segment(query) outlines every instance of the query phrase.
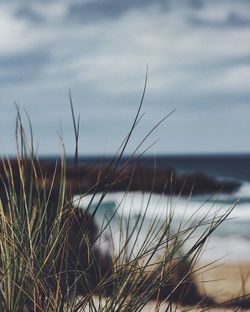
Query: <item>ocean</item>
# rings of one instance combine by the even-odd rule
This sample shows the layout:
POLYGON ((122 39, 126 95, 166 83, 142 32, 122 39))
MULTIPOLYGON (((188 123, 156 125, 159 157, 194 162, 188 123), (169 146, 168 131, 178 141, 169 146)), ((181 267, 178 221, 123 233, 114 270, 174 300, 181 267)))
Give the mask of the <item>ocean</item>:
MULTIPOLYGON (((112 218, 113 212, 117 210, 116 217, 112 219, 112 229, 117 232, 122 218, 131 220, 139 215, 145 215, 144 223, 142 227, 140 239, 138 241, 142 241, 147 232, 148 227, 152 221, 156 217, 163 222, 167 220, 168 216, 173 212, 173 231, 179 228, 183 223, 187 227, 200 220, 208 213, 208 218, 213 218, 214 214, 221 215, 232 207, 234 207, 227 220, 222 223, 214 232, 206 245, 201 257, 201 261, 206 262, 217 261, 239 263, 250 261, 250 155, 245 154, 243 155, 187 155, 144 157, 139 160, 144 166, 151 167, 156 166, 159 168, 173 168, 179 174, 190 174, 199 172, 215 178, 240 182, 240 188, 232 194, 208 194, 200 196, 191 196, 191 197, 150 194, 138 192, 124 193, 120 192, 107 194, 98 209, 96 219, 101 227, 104 219, 112 218)), ((100 157, 80 157, 79 164, 91 165, 103 163, 107 163, 113 158, 109 157, 104 158, 100 157)), ((195 239, 202 233, 203 229, 199 229, 189 240, 185 248, 189 248, 195 239)), ((92 196, 87 196, 81 199, 80 204, 83 207, 87 207, 92 196)), ((97 194, 92 203, 93 208, 98 202, 100 195, 97 194)), ((125 156, 120 163, 127 161, 125 156)), ((115 244, 119 244, 119 238, 117 238, 115 244)), ((73 159, 68 159, 69 163, 73 159)))

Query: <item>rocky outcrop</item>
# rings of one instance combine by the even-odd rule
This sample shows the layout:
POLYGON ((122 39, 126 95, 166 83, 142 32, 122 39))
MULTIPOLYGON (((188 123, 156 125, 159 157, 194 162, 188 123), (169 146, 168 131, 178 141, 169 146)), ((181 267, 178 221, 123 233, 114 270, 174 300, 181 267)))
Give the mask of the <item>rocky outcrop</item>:
POLYGON ((78 183, 74 187, 73 177, 73 168, 68 166, 67 175, 67 181, 71 185, 73 192, 77 192, 77 187, 80 193, 85 192, 107 191, 111 192, 120 191, 140 191, 184 196, 208 194, 223 193, 231 194, 240 187, 240 183, 234 181, 222 180, 218 180, 202 173, 196 173, 188 175, 178 175, 173 168, 160 168, 152 169, 148 167, 134 164, 135 165, 128 165, 123 168, 114 168, 106 166, 97 166, 93 168, 83 166, 78 168, 77 175, 74 175, 74 179, 77 177, 78 183))
MULTIPOLYGON (((109 192, 122 191, 141 191, 185 196, 206 194, 225 193, 229 194, 234 192, 241 186, 237 181, 218 180, 202 173, 196 173, 188 175, 178 175, 173 168, 152 168, 135 163, 131 163, 123 167, 111 165, 81 166, 67 165, 65 172, 67 184, 66 192, 69 197, 78 194, 98 192, 105 191, 109 192)), ((38 182, 42 188, 46 188, 51 192, 50 196, 56 198, 60 185, 62 173, 62 168, 59 161, 41 160, 39 162, 35 162, 31 165, 36 167, 36 171, 38 182)), ((3 202, 7 200, 4 186, 8 181, 9 171, 8 166, 12 170, 13 186, 15 190, 20 190, 20 169, 16 160, 14 159, 9 162, 2 160, 0 163, 0 196, 3 202)), ((26 160, 26 171, 28 166, 26 160)))

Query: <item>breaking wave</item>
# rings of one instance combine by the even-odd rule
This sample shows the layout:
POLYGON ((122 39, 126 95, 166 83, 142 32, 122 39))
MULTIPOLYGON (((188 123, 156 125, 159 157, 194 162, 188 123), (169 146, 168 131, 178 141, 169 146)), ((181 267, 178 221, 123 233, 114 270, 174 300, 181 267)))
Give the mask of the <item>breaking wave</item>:
MULTIPOLYGON (((232 261, 237 262, 250 260, 250 251, 249 247, 250 239, 250 183, 246 183, 232 196, 225 197, 217 196, 206 197, 204 196, 190 198, 152 194, 139 192, 132 193, 111 193, 107 194, 99 206, 97 211, 96 220, 99 225, 103 222, 103 218, 111 218, 115 215, 112 221, 112 227, 118 229, 117 225, 118 219, 125 218, 135 218, 139 215, 145 215, 144 227, 142 229, 142 238, 146 233, 147 227, 154 218, 157 218, 163 222, 168 218, 170 214, 173 214, 173 227, 177 228, 180 223, 190 224, 195 221, 201 220, 206 214, 208 218, 213 218, 216 214, 222 215, 233 206, 235 206, 227 220, 215 231, 208 244, 207 248, 202 257, 204 261, 216 260, 220 256, 225 256, 226 261, 232 261)), ((79 203, 83 208, 88 206, 91 196, 86 196, 81 199, 79 203)), ((101 194, 96 194, 90 208, 94 210, 100 199, 101 194)))

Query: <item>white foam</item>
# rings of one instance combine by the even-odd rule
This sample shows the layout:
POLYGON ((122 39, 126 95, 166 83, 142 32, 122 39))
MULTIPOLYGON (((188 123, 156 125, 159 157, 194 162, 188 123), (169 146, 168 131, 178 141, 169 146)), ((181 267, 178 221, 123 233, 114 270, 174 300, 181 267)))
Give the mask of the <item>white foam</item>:
POLYGON ((207 245, 200 259, 205 262, 209 262, 216 261, 220 259, 224 262, 236 263, 245 262, 250 262, 250 248, 249 241, 241 238, 237 236, 225 237, 220 237, 212 236, 207 245))
MULTIPOLYGON (((145 213, 147 219, 151 219, 157 217, 164 220, 168 217, 170 213, 174 213, 174 225, 178 226, 178 223, 190 220, 191 222, 199 220, 207 214, 207 218, 213 218, 216 214, 223 215, 232 205, 223 200, 216 203, 216 199, 211 199, 206 201, 195 197, 190 199, 186 198, 163 196, 153 194, 137 192, 133 193, 108 193, 103 201, 114 201, 117 207, 119 207, 117 211, 118 215, 127 217, 145 213)), ((208 249, 204 254, 202 260, 214 260, 227 255, 224 261, 232 261, 236 262, 243 261, 250 261, 250 203, 245 202, 238 203, 230 215, 231 220, 224 223, 214 233, 208 245, 208 249)), ((87 207, 92 196, 87 196, 80 200, 83 207, 87 207)), ((250 184, 244 187, 239 193, 247 195, 248 190, 250 193, 250 184)), ((96 204, 100 199, 101 194, 96 194, 92 204, 96 204)))
POLYGON ((246 199, 244 198, 250 199, 250 183, 246 182, 242 183, 242 184, 238 190, 239 191, 236 191, 234 195, 238 198, 241 199, 246 199))
MULTIPOLYGON (((168 216, 170 212, 173 212, 176 218, 182 218, 201 217, 210 210, 211 217, 216 212, 220 211, 225 212, 229 205, 224 205, 220 203, 198 201, 191 199, 177 197, 163 196, 152 194, 139 192, 131 193, 133 192, 125 194, 123 193, 110 193, 105 196, 104 202, 109 201, 115 201, 116 205, 119 206, 117 213, 125 216, 142 214, 146 213, 147 217, 154 218, 152 217, 158 216, 163 218, 168 216)), ((91 196, 87 196, 81 199, 80 205, 84 207, 88 206, 91 196)), ((92 203, 96 204, 100 201, 101 194, 97 194, 94 199, 92 203)))

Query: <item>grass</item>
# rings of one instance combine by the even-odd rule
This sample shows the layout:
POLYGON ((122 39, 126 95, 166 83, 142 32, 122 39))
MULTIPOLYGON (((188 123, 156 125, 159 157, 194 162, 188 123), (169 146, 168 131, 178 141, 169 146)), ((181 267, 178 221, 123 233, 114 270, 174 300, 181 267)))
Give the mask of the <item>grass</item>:
MULTIPOLYGON (((165 221, 157 216, 148 223, 146 235, 141 235, 147 216, 147 209, 135 218, 131 215, 118 217, 117 212, 123 201, 108 216, 104 214, 99 230, 96 225, 95 220, 112 185, 120 178, 127 165, 119 166, 119 162, 134 131, 141 117, 140 112, 145 92, 145 87, 142 100, 131 129, 114 158, 109 165, 105 177, 96 181, 96 185, 105 182, 105 189, 101 194, 97 194, 94 187, 84 194, 78 193, 81 198, 93 194, 85 210, 81 209, 72 193, 72 188, 76 189, 79 183, 78 168, 78 152, 79 118, 75 118, 71 96, 70 101, 75 134, 74 188, 67 178, 67 167, 64 151, 60 162, 47 172, 43 167, 34 151, 32 127, 29 120, 29 135, 26 134, 19 109, 17 108, 16 132, 17 150, 16 160, 2 158, 0 187, 1 191, 0 216, 0 311, 8 312, 33 311, 115 311, 141 311, 151 299, 155 299, 154 311, 158 311, 162 302, 169 301, 167 311, 172 311, 176 305, 213 305, 212 301, 200 295, 194 280, 193 273, 200 255, 207 241, 218 226, 228 218, 232 208, 223 214, 217 213, 212 215, 208 211, 200 221, 194 219, 187 223, 181 223, 174 232, 172 223, 174 212, 171 206, 171 198, 166 208, 168 212, 165 221), (103 253, 100 247, 106 239, 110 244, 110 252, 103 253), (192 245, 183 253, 183 247, 192 237, 192 245), (114 224, 118 225, 113 232, 114 224), (118 243, 114 243, 115 238, 118 243)), ((148 134, 131 157, 135 157, 148 134)), ((147 199, 146 208, 151 200, 152 192, 147 199)), ((129 190, 129 184, 124 197, 129 190)))

